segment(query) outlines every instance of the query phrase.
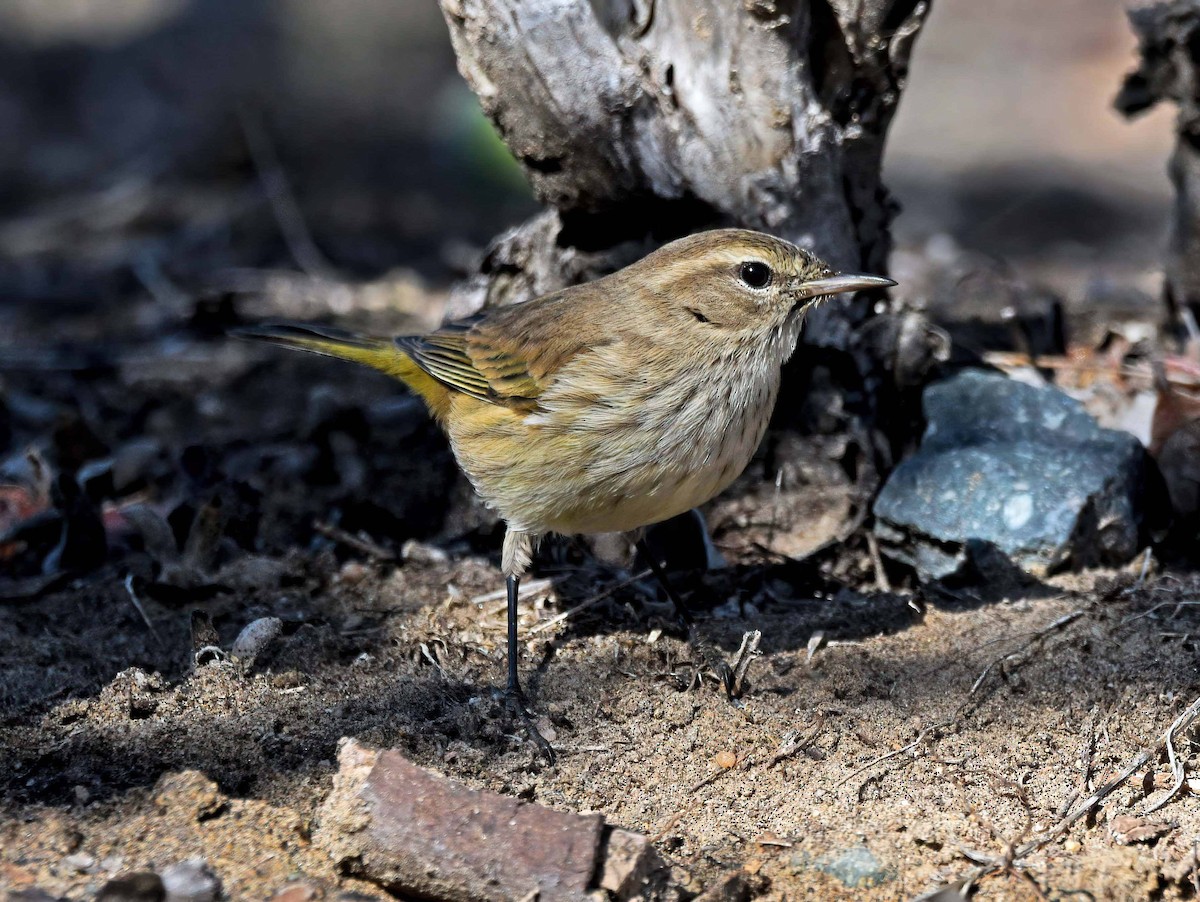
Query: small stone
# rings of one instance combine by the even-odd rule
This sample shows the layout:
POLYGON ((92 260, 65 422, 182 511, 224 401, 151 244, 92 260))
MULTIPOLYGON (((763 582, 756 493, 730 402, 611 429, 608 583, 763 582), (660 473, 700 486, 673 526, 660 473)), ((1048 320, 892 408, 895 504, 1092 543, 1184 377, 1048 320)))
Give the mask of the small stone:
POLYGON ((643 836, 640 843, 614 830, 605 840, 603 817, 597 814, 575 815, 490 792, 470 789, 458 782, 415 765, 395 750, 377 752, 350 739, 339 745, 339 769, 332 790, 320 810, 313 841, 344 870, 405 895, 446 899, 495 898, 495 886, 502 885, 507 896, 520 899, 536 893, 540 902, 584 898, 604 871, 610 846, 614 858, 610 881, 639 892, 645 859, 653 849, 643 836))
POLYGON ((233 643, 231 650, 232 657, 243 662, 250 663, 273 641, 281 634, 283 624, 279 617, 263 617, 253 621, 243 628, 233 643))
POLYGON ((358 561, 347 561, 341 568, 338 574, 338 581, 344 585, 349 586, 355 586, 362 582, 370 573, 370 569, 365 565, 358 561))
POLYGON ((166 774, 160 778, 156 786, 155 803, 165 809, 186 811, 197 821, 209 820, 222 814, 227 806, 228 800, 220 791, 219 787, 203 773, 193 770, 187 770, 166 774))
POLYGON ((90 871, 96 866, 96 859, 91 855, 84 853, 75 853, 64 857, 63 863, 74 870, 85 873, 90 871))
POLYGON ((619 899, 630 899, 641 891, 646 880, 662 864, 647 836, 631 831, 617 828, 610 830, 602 852, 603 860, 600 881, 600 888, 609 892, 619 899))
POLYGON ((1077 840, 1072 838, 1067 840, 1063 844, 1063 851, 1067 854, 1075 854, 1082 850, 1082 844, 1077 840))
POLYGON ((1119 815, 1111 819, 1109 825, 1110 833, 1116 843, 1123 845, 1129 845, 1135 843, 1149 843, 1175 828, 1171 824, 1161 821, 1152 820, 1129 815, 1119 815))
POLYGON ((894 869, 883 863, 865 846, 860 845, 848 848, 840 852, 823 855, 812 864, 815 868, 834 877, 847 886, 853 888, 866 888, 880 885, 893 879, 895 875, 894 869))
POLYGON ((414 539, 409 539, 402 545, 401 556, 405 562, 429 565, 444 564, 449 560, 449 556, 445 550, 429 544, 418 541, 414 539))
POLYGON ((693 902, 744 902, 751 896, 751 886, 747 875, 739 870, 723 877, 703 891, 693 902))
POLYGON ((76 785, 73 789, 73 794, 78 804, 85 805, 90 799, 90 793, 87 788, 81 785, 76 785))
POLYGON ((722 751, 715 756, 715 763, 723 769, 727 770, 733 767, 737 764, 737 757, 733 752, 727 751, 722 751))
POLYGON ((161 873, 162 884, 165 890, 165 902, 214 902, 221 894, 221 882, 209 868, 206 861, 201 858, 194 858, 176 864, 161 873))
POLYGON ((271 898, 271 902, 311 902, 319 897, 318 889, 308 884, 297 883, 280 890, 271 898))

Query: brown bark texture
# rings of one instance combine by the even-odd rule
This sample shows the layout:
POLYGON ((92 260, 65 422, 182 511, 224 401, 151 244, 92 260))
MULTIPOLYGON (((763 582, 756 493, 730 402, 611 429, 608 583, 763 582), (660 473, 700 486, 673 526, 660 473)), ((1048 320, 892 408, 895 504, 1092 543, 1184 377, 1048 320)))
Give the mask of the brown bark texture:
MULTIPOLYGON (((523 300, 618 267, 673 237, 701 228, 734 225, 768 231, 812 248, 839 268, 883 273, 890 247, 889 224, 894 207, 880 181, 884 139, 904 85, 913 42, 928 10, 928 0, 440 0, 462 73, 523 168, 546 211, 494 240, 477 276, 455 294, 450 315, 465 315, 486 306, 523 300)), ((826 314, 809 327, 837 346, 847 313, 826 314)))
POLYGON ((1128 75, 1116 100, 1116 107, 1126 115, 1133 116, 1163 101, 1174 102, 1178 109, 1175 146, 1168 168, 1175 194, 1165 268, 1167 300, 1174 311, 1183 306, 1200 307, 1200 0, 1174 0, 1133 9, 1128 13, 1139 42, 1139 66, 1128 75))

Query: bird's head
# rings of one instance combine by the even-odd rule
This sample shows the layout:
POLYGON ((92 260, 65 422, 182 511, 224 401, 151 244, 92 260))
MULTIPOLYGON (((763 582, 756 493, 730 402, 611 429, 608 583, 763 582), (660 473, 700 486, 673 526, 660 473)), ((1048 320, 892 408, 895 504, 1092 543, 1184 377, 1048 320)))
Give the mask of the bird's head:
POLYGON ((698 327, 752 338, 787 332, 793 345, 805 313, 825 298, 838 294, 893 286, 894 281, 880 276, 838 273, 812 253, 776 237, 748 230, 728 229, 698 233, 672 242, 627 269, 648 294, 647 299, 682 330, 695 334, 698 327))

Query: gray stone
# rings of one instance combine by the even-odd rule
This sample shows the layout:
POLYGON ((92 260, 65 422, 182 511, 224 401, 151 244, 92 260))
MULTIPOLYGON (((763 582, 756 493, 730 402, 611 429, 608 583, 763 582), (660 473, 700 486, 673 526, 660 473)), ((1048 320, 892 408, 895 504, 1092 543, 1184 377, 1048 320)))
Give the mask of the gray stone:
POLYGON ((876 532, 887 555, 915 567, 922 579, 945 578, 986 549, 998 549, 1024 570, 1039 576, 1061 565, 1119 564, 1131 558, 1139 548, 1140 497, 1146 456, 1141 444, 1131 435, 1099 427, 1078 402, 1052 387, 1031 385, 983 370, 966 370, 928 387, 922 400, 928 425, 918 452, 892 472, 875 502, 876 532))
POLYGON ((865 846, 860 845, 847 848, 840 852, 822 856, 814 862, 813 867, 834 877, 848 887, 855 888, 864 888, 878 886, 895 878, 895 870, 882 862, 865 846))
POLYGON ((206 861, 201 858, 193 858, 179 863, 161 872, 161 879, 165 894, 165 902, 213 902, 220 896, 222 888, 220 880, 209 868, 206 861))

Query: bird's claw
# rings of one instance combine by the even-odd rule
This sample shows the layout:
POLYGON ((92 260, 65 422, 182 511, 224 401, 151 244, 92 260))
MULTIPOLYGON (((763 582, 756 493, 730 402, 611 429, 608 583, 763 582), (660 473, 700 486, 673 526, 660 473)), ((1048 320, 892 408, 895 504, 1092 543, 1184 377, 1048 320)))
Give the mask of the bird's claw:
POLYGON ((720 652, 701 638, 694 625, 688 625, 688 646, 692 651, 703 663, 703 667, 715 675, 716 679, 725 689, 725 697, 732 702, 734 689, 733 680, 733 670, 720 652))
POLYGON ((529 740, 549 765, 554 765, 556 761, 556 754, 552 746, 542 735, 538 729, 528 709, 524 695, 520 688, 509 688, 504 695, 504 700, 506 711, 521 724, 529 740))

